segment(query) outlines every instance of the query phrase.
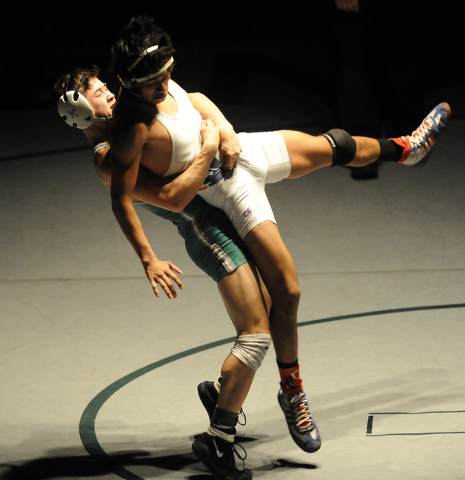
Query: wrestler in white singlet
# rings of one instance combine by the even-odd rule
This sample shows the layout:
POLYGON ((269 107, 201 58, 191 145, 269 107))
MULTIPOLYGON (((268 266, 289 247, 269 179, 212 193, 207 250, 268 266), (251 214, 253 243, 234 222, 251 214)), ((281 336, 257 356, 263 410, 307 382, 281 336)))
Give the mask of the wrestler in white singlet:
MULTIPOLYGON (((291 171, 291 165, 284 139, 278 132, 264 132, 260 133, 239 133, 238 137, 242 147, 242 152, 237 163, 237 167, 231 172, 222 172, 218 159, 213 162, 204 185, 198 194, 210 204, 222 209, 227 215, 242 238, 253 228, 263 222, 269 220, 276 223, 275 218, 265 192, 265 184, 277 182, 288 177, 291 171)), ((165 127, 171 137, 172 145, 171 163, 164 177, 176 175, 185 170, 194 160, 200 149, 200 124, 202 119, 198 111, 194 109, 187 94, 179 85, 170 80, 169 93, 177 102, 177 112, 174 117, 158 111, 155 118, 165 127)))

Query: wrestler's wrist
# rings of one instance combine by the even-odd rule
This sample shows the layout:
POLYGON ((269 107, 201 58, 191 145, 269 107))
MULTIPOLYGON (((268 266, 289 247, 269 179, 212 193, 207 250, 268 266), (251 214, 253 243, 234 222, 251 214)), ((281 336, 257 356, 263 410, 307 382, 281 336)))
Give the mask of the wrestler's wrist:
POLYGON ((145 267, 149 265, 154 262, 158 261, 158 259, 152 250, 148 250, 146 251, 142 251, 140 254, 140 259, 142 263, 145 267))
POLYGON ((224 122, 221 122, 217 125, 221 135, 230 135, 235 134, 235 131, 233 126, 229 122, 225 120, 224 122))

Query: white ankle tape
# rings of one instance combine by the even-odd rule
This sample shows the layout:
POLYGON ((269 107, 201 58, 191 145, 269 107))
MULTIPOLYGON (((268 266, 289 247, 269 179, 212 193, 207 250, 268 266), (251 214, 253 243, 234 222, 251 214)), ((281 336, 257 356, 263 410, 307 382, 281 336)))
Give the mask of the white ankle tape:
POLYGON ((235 435, 230 435, 210 425, 207 431, 209 435, 214 437, 218 437, 230 443, 233 443, 235 439, 235 435))
POLYGON ((259 369, 264 358, 269 348, 271 341, 271 334, 251 334, 249 335, 242 335, 237 338, 234 346, 231 351, 232 354, 246 365, 253 369, 255 371, 259 369))

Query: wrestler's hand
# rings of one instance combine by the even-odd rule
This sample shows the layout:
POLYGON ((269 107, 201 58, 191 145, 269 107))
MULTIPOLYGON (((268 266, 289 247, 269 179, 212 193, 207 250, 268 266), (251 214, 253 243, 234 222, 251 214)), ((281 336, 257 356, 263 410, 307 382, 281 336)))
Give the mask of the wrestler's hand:
POLYGON ((229 123, 221 125, 219 129, 220 135, 220 141, 221 141, 219 150, 220 152, 220 159, 222 163, 223 168, 227 170, 231 170, 237 166, 237 162, 240 155, 242 151, 242 147, 232 126, 229 123))
POLYGON ((158 283, 169 299, 177 298, 177 294, 174 283, 181 289, 183 289, 183 285, 176 273, 182 274, 183 272, 175 265, 169 261, 152 260, 143 264, 144 266, 147 277, 151 284, 154 292, 158 298, 160 295, 157 285, 158 283))
POLYGON ((210 120, 208 119, 202 121, 200 127, 200 131, 202 142, 202 148, 210 150, 214 152, 215 154, 219 147, 220 139, 220 135, 218 127, 210 120))

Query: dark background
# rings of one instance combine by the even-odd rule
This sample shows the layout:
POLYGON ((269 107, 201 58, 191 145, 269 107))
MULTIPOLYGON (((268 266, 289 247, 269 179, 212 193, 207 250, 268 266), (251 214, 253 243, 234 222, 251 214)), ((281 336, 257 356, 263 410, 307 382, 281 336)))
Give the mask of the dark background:
MULTIPOLYGON (((337 11, 332 0, 304 2, 283 2, 277 7, 265 2, 207 4, 178 2, 128 2, 119 6, 112 2, 35 4, 32 8, 18 3, 2 14, 2 92, 1 111, 6 112, 55 111, 52 87, 62 73, 77 66, 100 65, 103 69, 102 76, 116 92, 117 86, 106 74, 110 48, 119 31, 132 17, 145 13, 151 15, 171 36, 177 50, 174 77, 188 91, 201 90, 223 108, 246 106, 255 95, 249 88, 253 78, 272 78, 273 82, 263 81, 258 102, 285 112, 287 118, 292 117, 292 105, 312 113, 307 122, 343 127, 355 134, 383 135, 409 133, 428 110, 441 100, 448 100, 455 115, 464 115, 461 70, 464 60, 464 35, 459 20, 460 14, 450 2, 436 2, 432 9, 425 2, 399 1, 361 1, 361 14, 344 15, 337 11), (291 96, 294 89, 309 92, 309 101, 291 96)), ((255 129, 261 129, 258 121, 255 129)), ((301 121, 294 126, 302 127, 301 121)))

